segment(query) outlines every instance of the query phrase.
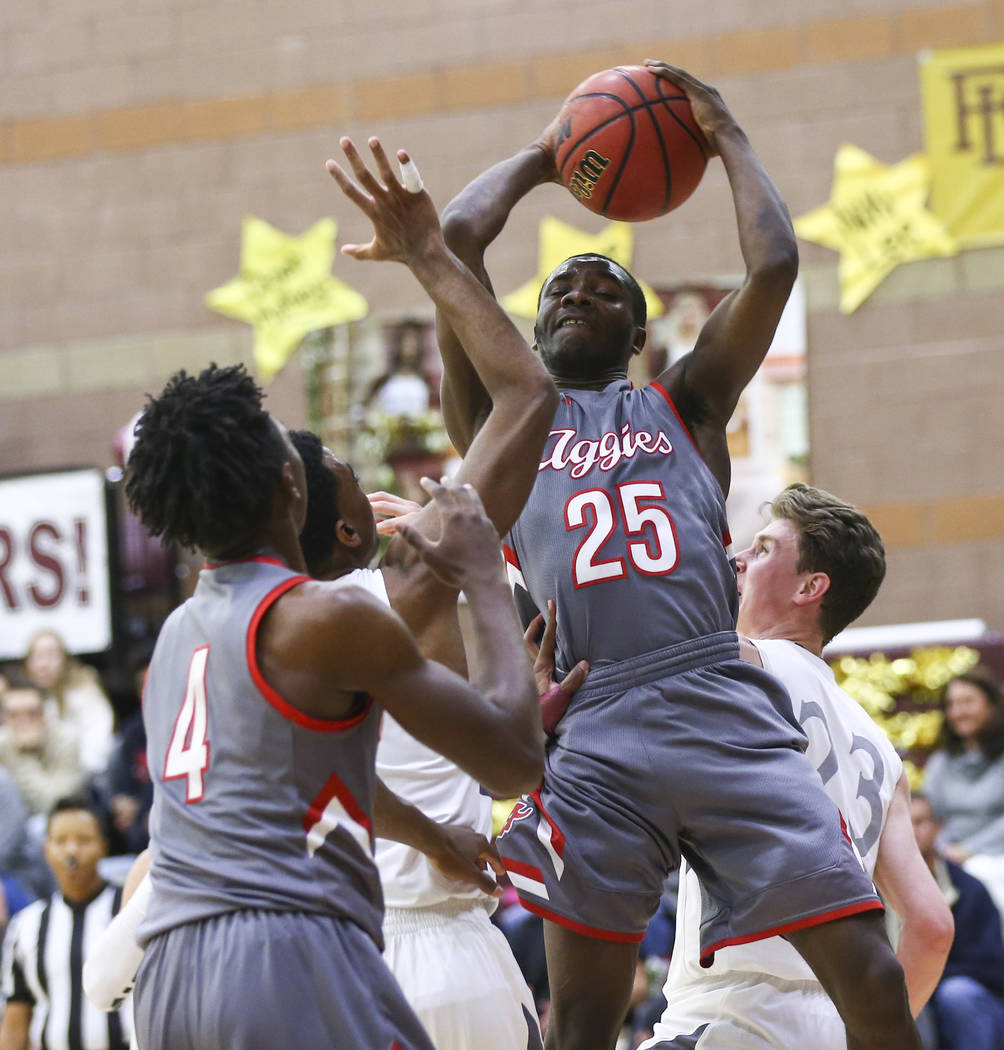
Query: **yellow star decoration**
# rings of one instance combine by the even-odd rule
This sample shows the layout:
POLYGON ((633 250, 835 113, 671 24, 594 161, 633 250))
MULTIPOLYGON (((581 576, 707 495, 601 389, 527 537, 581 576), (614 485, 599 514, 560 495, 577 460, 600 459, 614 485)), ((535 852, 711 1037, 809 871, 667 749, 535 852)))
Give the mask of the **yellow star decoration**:
POLYGON ((205 304, 216 312, 248 322, 254 327, 254 361, 262 381, 267 382, 279 372, 303 337, 315 329, 359 320, 366 316, 369 307, 363 296, 331 275, 335 246, 336 223, 330 218, 321 219, 300 236, 287 235, 260 219, 250 216, 243 220, 240 275, 206 294, 205 304))
POLYGON ((935 256, 955 255, 959 246, 941 223, 925 206, 931 183, 930 162, 926 156, 919 153, 889 167, 854 145, 846 144, 839 148, 835 159, 833 183, 829 203, 796 219, 793 225, 798 236, 841 252, 839 275, 841 289, 840 310, 845 313, 853 312, 891 271, 902 263, 935 256))
MULTIPOLYGON (((633 230, 629 223, 612 222, 595 236, 550 217, 541 219, 539 230, 537 276, 501 300, 502 307, 511 313, 525 317, 536 317, 538 294, 545 279, 561 262, 573 255, 595 252, 612 258, 626 268, 630 265, 633 252, 633 230)), ((659 317, 665 311, 661 301, 651 287, 639 279, 638 283, 645 297, 649 318, 659 317)))

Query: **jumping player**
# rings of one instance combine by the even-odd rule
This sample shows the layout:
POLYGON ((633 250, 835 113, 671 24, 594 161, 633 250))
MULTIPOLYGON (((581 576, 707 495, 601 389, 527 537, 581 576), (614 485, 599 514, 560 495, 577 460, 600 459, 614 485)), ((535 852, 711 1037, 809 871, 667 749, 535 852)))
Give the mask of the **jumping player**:
MULTIPOLYGON (((884 548, 877 532, 862 512, 820 489, 796 483, 771 502, 771 520, 737 558, 739 599, 738 630, 753 639, 744 652, 785 684, 809 741, 807 754, 846 821, 849 835, 886 902, 904 922, 896 952, 904 968, 912 1013, 916 1016, 938 983, 953 937, 953 917, 918 849, 911 822, 910 793, 900 760, 887 738, 860 706, 838 687, 821 651, 831 638, 859 616, 874 598, 885 572, 884 548)), ((644 1050, 697 1046, 702 1050, 786 1050, 790 1047, 843 1050, 847 1044, 843 1025, 828 996, 792 947, 779 937, 719 950, 710 969, 700 966, 701 889, 696 875, 685 862, 682 866, 675 943, 665 990, 668 1006, 644 1050)))
MULTIPOLYGON (((633 277, 610 259, 584 255, 563 262, 544 283, 535 327, 536 347, 562 395, 531 498, 510 535, 509 563, 537 607, 557 600, 559 667, 588 659, 591 675, 558 724, 541 789, 521 801, 497 845, 525 906, 543 915, 552 999, 548 1047, 608 1050, 614 1045, 630 994, 638 945, 668 872, 684 854, 702 878, 705 905, 701 936, 705 960, 721 947, 783 932, 807 960, 841 1011, 852 1050, 919 1047, 900 968, 885 937, 879 902, 839 824, 840 817, 801 751, 805 742, 783 690, 763 670, 741 661, 735 623, 738 602, 723 500, 731 477, 724 427, 766 353, 797 270, 797 248, 785 204, 717 92, 672 66, 650 61, 649 68, 687 95, 711 153, 721 156, 732 190, 746 277, 707 320, 696 347, 645 389, 631 390, 626 365, 645 343, 645 301, 633 277)), ((540 183, 557 181, 554 158, 556 121, 537 142, 479 176, 451 203, 443 220, 449 245, 487 283, 483 256, 519 200, 540 183)), ((488 398, 463 355, 463 339, 442 316, 439 341, 445 364, 444 413, 455 445, 465 449, 488 411, 488 398)))
MULTIPOLYGON (((254 1050, 273 1046, 427 1048, 432 1046, 381 959, 381 895, 370 851, 377 728, 382 706, 420 740, 441 751, 494 792, 524 791, 540 780, 541 752, 537 695, 508 592, 497 566, 497 536, 471 486, 429 484, 437 510, 403 534, 447 584, 463 588, 472 604, 480 675, 476 686, 423 657, 399 616, 361 590, 306 578, 298 538, 306 515, 304 466, 284 430, 261 409, 259 390, 241 368, 213 368, 196 378, 178 374, 142 416, 128 470, 127 495, 150 531, 204 550, 209 560, 193 597, 170 616, 158 639, 144 695, 151 768, 160 768, 151 823, 153 894, 138 937, 147 948, 137 979, 135 1002, 140 1044, 167 1050, 254 1050)), ((497 306, 444 248, 430 201, 414 236, 396 242, 407 262, 436 300, 475 340, 483 330, 499 334, 497 306)), ((397 197, 375 207, 382 217, 407 193, 396 181, 397 197)), ((392 228, 399 230, 417 217, 414 202, 407 202, 407 217, 392 228)))

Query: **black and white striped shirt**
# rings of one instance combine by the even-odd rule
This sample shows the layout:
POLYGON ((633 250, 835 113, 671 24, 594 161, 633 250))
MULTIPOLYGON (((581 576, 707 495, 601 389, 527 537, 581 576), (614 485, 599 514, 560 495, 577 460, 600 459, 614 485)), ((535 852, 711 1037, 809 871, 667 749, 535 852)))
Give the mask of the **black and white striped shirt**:
POLYGON ((59 893, 30 905, 12 918, 4 940, 2 968, 3 992, 7 1002, 27 1003, 33 1008, 29 1034, 32 1045, 44 1050, 127 1050, 131 1031, 131 1007, 105 1014, 92 1005, 83 993, 82 967, 92 944, 120 908, 122 888, 106 884, 88 903, 72 904, 59 893))

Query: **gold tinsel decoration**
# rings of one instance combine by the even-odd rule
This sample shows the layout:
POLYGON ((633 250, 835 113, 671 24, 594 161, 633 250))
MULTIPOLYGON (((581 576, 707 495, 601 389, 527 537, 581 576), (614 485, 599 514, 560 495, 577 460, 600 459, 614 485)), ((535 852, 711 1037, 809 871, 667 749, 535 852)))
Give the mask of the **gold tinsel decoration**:
POLYGON ((846 656, 831 662, 837 683, 862 705, 875 722, 882 728, 904 760, 904 767, 912 788, 917 788, 922 780, 922 765, 937 739, 942 723, 940 706, 941 690, 951 678, 970 669, 979 662, 980 656, 976 650, 965 646, 953 647, 927 647, 914 650, 909 657, 890 660, 885 654, 875 653, 866 659, 846 656))

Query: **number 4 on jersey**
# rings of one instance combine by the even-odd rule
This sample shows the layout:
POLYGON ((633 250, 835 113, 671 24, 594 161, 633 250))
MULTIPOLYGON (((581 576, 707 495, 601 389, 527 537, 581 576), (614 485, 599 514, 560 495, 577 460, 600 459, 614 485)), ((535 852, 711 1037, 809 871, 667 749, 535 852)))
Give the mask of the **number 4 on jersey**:
POLYGON ((163 780, 186 778, 186 803, 196 802, 202 799, 204 791, 204 775, 209 763, 209 744, 207 740, 208 714, 205 678, 209 652, 209 646, 195 650, 189 667, 184 700, 173 729, 165 761, 163 780))
MULTIPOLYGON (((627 555, 636 571, 646 575, 667 575, 675 569, 678 559, 678 548, 673 520, 664 507, 651 505, 652 501, 665 502, 665 494, 660 482, 639 481, 620 484, 617 491, 625 534, 629 537, 642 537, 626 544, 627 555), (649 525, 652 531, 644 535, 649 525)), ((565 509, 566 527, 570 530, 592 525, 577 549, 573 565, 573 580, 576 588, 628 576, 625 561, 620 557, 605 559, 599 557, 600 550, 614 534, 618 521, 614 498, 604 488, 580 491, 567 502, 565 509)))

